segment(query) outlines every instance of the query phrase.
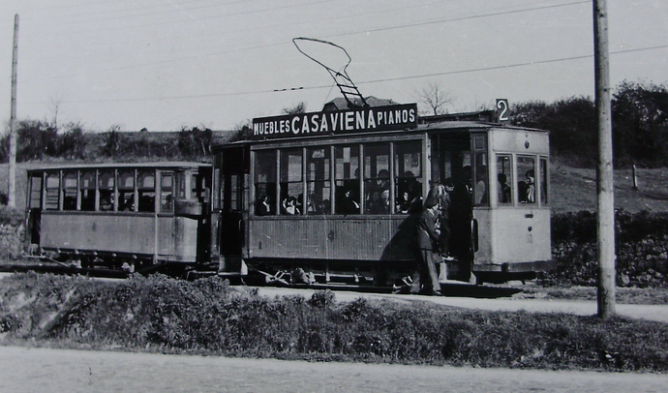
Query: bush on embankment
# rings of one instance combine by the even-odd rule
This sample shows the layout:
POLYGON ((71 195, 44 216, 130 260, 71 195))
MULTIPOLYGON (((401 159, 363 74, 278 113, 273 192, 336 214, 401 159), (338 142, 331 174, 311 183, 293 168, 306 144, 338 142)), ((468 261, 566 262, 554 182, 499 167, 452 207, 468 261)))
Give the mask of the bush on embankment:
MULTIPOLYGON (((651 213, 645 211, 633 214, 620 210, 615 215, 617 285, 622 286, 647 287, 668 287, 668 213, 651 213)), ((596 285, 598 273, 596 216, 595 212, 581 211, 582 212, 552 215, 552 248, 553 258, 557 263, 557 268, 545 276, 545 281, 581 285, 596 285)))
POLYGON ((443 364, 491 367, 668 371, 668 332, 664 324, 615 318, 609 321, 563 314, 541 314, 460 310, 418 302, 408 305, 389 302, 373 303, 363 299, 339 305, 331 291, 317 292, 308 300, 300 296, 266 298, 244 288, 231 288, 217 277, 190 282, 157 276, 116 282, 93 281, 85 278, 30 274, 18 274, 3 279, 0 291, 0 342, 18 344, 28 342, 54 346, 99 349, 150 350, 162 352, 321 360, 388 362, 408 364, 443 364))

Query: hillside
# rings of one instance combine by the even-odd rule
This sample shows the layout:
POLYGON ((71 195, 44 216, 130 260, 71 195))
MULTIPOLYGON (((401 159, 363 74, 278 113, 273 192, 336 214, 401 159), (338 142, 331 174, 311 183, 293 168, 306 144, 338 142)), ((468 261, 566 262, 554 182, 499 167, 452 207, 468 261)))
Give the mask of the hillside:
MULTIPOLYGON (((664 168, 657 169, 637 169, 638 185, 639 191, 633 191, 632 171, 628 169, 616 170, 614 179, 615 189, 615 207, 631 212, 636 212, 644 210, 655 211, 668 211, 668 169, 664 168)), ((555 213, 573 212, 583 210, 596 210, 596 169, 575 168, 554 158, 551 164, 551 184, 552 206, 555 213)), ((43 162, 19 163, 17 177, 17 207, 23 209, 25 205, 26 175, 26 169, 47 164, 54 161, 43 162)), ((8 187, 8 165, 3 163, 0 167, 0 191, 7 193, 8 187)))

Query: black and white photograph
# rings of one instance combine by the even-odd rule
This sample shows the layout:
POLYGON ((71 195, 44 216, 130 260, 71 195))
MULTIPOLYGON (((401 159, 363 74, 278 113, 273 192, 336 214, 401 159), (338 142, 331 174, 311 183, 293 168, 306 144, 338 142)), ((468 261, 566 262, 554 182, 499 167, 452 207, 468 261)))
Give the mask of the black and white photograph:
POLYGON ((320 392, 661 392, 668 382, 668 2, 607 0, 4 0, 0 6, 0 385, 1 392, 320 392))

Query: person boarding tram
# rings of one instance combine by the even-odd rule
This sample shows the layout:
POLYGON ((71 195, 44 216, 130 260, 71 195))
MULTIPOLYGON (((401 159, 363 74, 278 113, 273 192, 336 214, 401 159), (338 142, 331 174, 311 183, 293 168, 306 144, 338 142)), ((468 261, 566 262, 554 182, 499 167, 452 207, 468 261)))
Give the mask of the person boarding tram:
POLYGON ((414 274, 410 290, 412 294, 422 293, 430 295, 438 296, 442 295, 433 255, 434 247, 438 244, 440 236, 440 232, 437 227, 439 202, 434 198, 429 197, 425 202, 423 211, 419 217, 416 229, 417 247, 417 268, 414 274))

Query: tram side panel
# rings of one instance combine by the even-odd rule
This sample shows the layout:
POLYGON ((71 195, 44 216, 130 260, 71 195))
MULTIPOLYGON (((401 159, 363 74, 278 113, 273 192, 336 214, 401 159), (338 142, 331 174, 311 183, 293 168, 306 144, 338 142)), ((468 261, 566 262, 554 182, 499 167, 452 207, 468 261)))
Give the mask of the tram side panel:
POLYGON ((403 216, 404 217, 355 218, 333 217, 303 217, 292 219, 257 219, 249 221, 249 258, 270 258, 303 259, 317 261, 339 261, 344 260, 368 262, 397 261, 413 261, 415 257, 414 252, 414 218, 403 216))
POLYGON ((160 217, 156 220, 154 216, 100 215, 67 214, 46 212, 42 214, 40 246, 45 250, 59 252, 92 254, 96 253, 135 256, 146 259, 153 258, 157 245, 157 255, 159 260, 175 262, 195 262, 197 255, 197 220, 180 217, 160 217))
POLYGON ((150 216, 143 216, 133 217, 114 215, 101 215, 67 214, 43 212, 41 222, 41 248, 52 251, 63 250, 114 252, 142 255, 146 254, 153 255, 155 229, 154 218, 150 216))

